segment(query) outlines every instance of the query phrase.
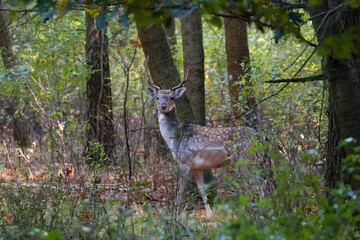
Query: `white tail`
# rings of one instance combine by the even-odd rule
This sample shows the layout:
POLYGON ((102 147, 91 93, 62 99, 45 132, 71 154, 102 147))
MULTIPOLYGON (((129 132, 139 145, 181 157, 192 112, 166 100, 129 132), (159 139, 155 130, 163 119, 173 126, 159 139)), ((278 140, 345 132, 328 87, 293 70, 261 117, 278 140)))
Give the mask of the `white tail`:
MULTIPOLYGON (((146 76, 150 85, 145 88, 152 98, 157 99, 158 119, 161 133, 169 148, 175 160, 178 162, 180 171, 180 184, 177 199, 177 207, 181 202, 187 181, 186 175, 192 172, 204 202, 207 215, 211 217, 211 209, 207 202, 207 198, 204 185, 203 169, 211 169, 220 168, 228 162, 233 163, 239 159, 244 157, 244 152, 252 146, 252 142, 257 140, 255 130, 248 127, 242 126, 227 128, 212 128, 191 124, 182 124, 178 117, 174 100, 182 96, 186 89, 182 86, 187 80, 187 76, 182 83, 168 90, 164 90, 150 82, 148 72, 148 58, 145 63, 146 76)), ((250 154, 249 157, 255 160, 257 159, 256 154, 250 154)))

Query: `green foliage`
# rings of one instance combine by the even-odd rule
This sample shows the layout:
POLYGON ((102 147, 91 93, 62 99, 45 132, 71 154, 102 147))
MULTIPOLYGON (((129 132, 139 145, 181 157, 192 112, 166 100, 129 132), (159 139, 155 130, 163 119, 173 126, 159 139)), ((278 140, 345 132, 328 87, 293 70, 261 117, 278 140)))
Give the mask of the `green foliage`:
POLYGON ((232 205, 224 204, 220 206, 224 213, 223 224, 223 231, 219 231, 213 232, 212 239, 218 239, 227 236, 231 236, 230 239, 342 239, 352 239, 356 234, 358 203, 356 194, 347 186, 342 186, 333 190, 334 198, 334 202, 330 205, 324 196, 320 193, 321 185, 321 177, 303 172, 293 172, 290 165, 284 162, 273 169, 275 175, 278 180, 278 185, 272 196, 259 201, 249 201, 252 196, 240 196, 237 203, 235 200, 232 205))
MULTIPOLYGON (((85 9, 91 16, 96 18, 98 28, 106 27, 113 17, 119 16, 119 22, 126 26, 130 15, 133 14, 138 24, 144 26, 155 23, 157 24, 166 23, 167 19, 174 17, 186 16, 199 9, 204 14, 211 15, 210 22, 214 25, 220 27, 222 24, 222 19, 217 14, 222 11, 227 9, 230 4, 226 1, 179 1, 175 2, 166 0, 164 1, 150 1, 141 0, 118 2, 115 3, 115 8, 112 7, 113 1, 93 2, 91 1, 86 3, 85 9), (120 15, 118 9, 122 9, 120 15)), ((236 15, 248 16, 248 21, 253 22, 262 30, 264 25, 270 26, 279 32, 278 36, 296 31, 301 20, 301 14, 289 11, 288 15, 283 8, 271 6, 267 0, 260 1, 235 1, 231 2, 231 12, 236 15)), ((36 11, 43 15, 43 21, 45 22, 53 18, 61 18, 67 13, 83 5, 83 1, 71 1, 65 0, 61 1, 47 0, 37 0, 33 4, 36 11)), ((12 8, 19 9, 31 4, 27 1, 10 0, 9 3, 12 8)))
POLYGON ((347 185, 341 184, 339 188, 332 190, 333 199, 331 205, 321 193, 321 177, 304 171, 293 171, 293 166, 285 161, 281 161, 272 169, 277 180, 277 188, 271 195, 261 200, 254 198, 252 193, 229 196, 225 199, 219 201, 214 209, 215 216, 208 220, 189 215, 185 213, 176 218, 171 207, 158 209, 153 204, 144 202, 141 209, 137 211, 125 208, 116 201, 110 200, 105 203, 94 203, 89 199, 82 200, 83 193, 90 193, 88 188, 78 189, 76 194, 62 185, 60 181, 55 183, 47 182, 40 186, 34 187, 23 185, 7 186, 0 189, 1 236, 11 239, 27 238, 44 239, 84 238, 89 239, 144 238, 151 236, 157 238, 186 237, 192 239, 204 238, 211 239, 353 239, 356 233, 355 229, 359 220, 358 211, 359 207, 358 194, 347 185))
MULTIPOLYGON (((256 1, 252 0, 244 1, 220 1, 216 0, 206 1, 178 1, 174 2, 169 0, 155 1, 138 0, 113 2, 108 0, 97 1, 87 1, 84 7, 83 1, 75 0, 64 0, 60 1, 50 0, 38 0, 33 2, 26 0, 9 0, 10 12, 13 17, 17 16, 17 11, 21 11, 25 8, 31 8, 41 14, 44 22, 54 19, 59 19, 64 17, 68 13, 80 8, 89 13, 92 17, 96 18, 97 27, 101 29, 107 26, 111 20, 117 17, 117 21, 126 27, 129 23, 129 19, 133 16, 138 24, 142 26, 147 26, 151 24, 166 24, 170 18, 174 18, 188 15, 198 10, 202 15, 209 17, 209 20, 214 26, 221 27, 222 23, 220 16, 224 12, 231 17, 239 17, 250 23, 254 24, 259 30, 264 31, 265 27, 273 30, 275 42, 278 43, 280 39, 289 34, 293 34, 300 39, 304 40, 300 33, 301 25, 306 23, 304 21, 306 6, 302 9, 298 10, 289 10, 278 3, 274 4, 268 0, 264 0, 256 1)), ((355 41, 350 41, 351 29, 346 36, 331 37, 325 41, 322 51, 323 55, 329 54, 329 50, 333 51, 334 56, 341 59, 345 57, 345 53, 349 50, 358 52, 355 42, 359 40, 357 36, 355 41)), ((355 9, 359 7, 359 0, 348 0, 344 2, 355 9)), ((319 4, 318 0, 313 0, 306 3, 310 6, 315 6, 319 4)))
POLYGON ((60 181, 56 183, 47 182, 40 186, 35 184, 30 186, 24 185, 9 186, 1 188, 0 209, 1 216, 0 223, 0 235, 9 239, 44 239, 48 240, 57 239, 79 238, 94 239, 114 239, 116 235, 124 237, 129 234, 129 226, 127 222, 134 212, 115 205, 97 203, 93 203, 88 199, 82 199, 82 195, 89 194, 89 189, 84 188, 75 190, 79 194, 74 194, 73 190, 66 188, 60 181))
POLYGON ((102 167, 109 164, 110 159, 107 158, 105 154, 103 145, 95 140, 95 139, 91 141, 89 145, 88 153, 84 158, 87 165, 92 168, 98 167, 102 167))
POLYGON ((349 53, 352 52, 358 54, 360 50, 356 47, 356 43, 360 41, 359 32, 360 31, 359 26, 356 26, 351 28, 340 35, 336 35, 325 38, 323 42, 322 46, 319 50, 319 54, 325 57, 330 55, 338 59, 344 59, 348 58, 349 53))
MULTIPOLYGON (((199 215, 189 205, 198 204, 198 196, 188 197, 185 209, 180 216, 176 216, 173 192, 176 186, 160 185, 166 190, 161 197, 156 197, 151 189, 156 188, 156 183, 175 178, 174 170, 163 170, 177 167, 170 165, 168 156, 160 156, 155 133, 145 135, 145 131, 156 127, 154 107, 144 93, 146 83, 142 66, 143 55, 133 52, 142 45, 138 42, 134 18, 146 25, 150 22, 165 22, 168 17, 189 14, 201 7, 203 18, 207 119, 212 126, 227 125, 220 120, 231 115, 227 83, 228 78, 222 21, 218 16, 205 15, 225 6, 228 1, 187 2, 184 8, 160 8, 153 13, 145 9, 122 6, 119 20, 112 17, 119 11, 93 5, 85 10, 98 19, 99 28, 107 25, 110 45, 110 60, 115 121, 117 128, 117 161, 106 159, 102 146, 95 141, 90 145, 90 154, 84 159, 82 155, 86 123, 83 123, 85 110, 84 98, 86 78, 89 74, 84 55, 85 24, 83 12, 71 11, 75 6, 68 1, 36 1, 36 8, 43 16, 30 13, 27 20, 19 20, 19 26, 12 30, 14 50, 18 59, 18 65, 9 71, 1 68, 0 74, 2 94, 18 100, 17 113, 19 117, 26 114, 23 106, 28 106, 33 113, 32 121, 43 125, 42 148, 33 147, 24 154, 37 163, 33 168, 51 172, 50 179, 36 185, 18 184, 0 185, 0 233, 2 238, 17 239, 141 239, 145 238, 164 239, 350 239, 355 238, 359 206, 357 193, 344 183, 331 191, 333 198, 331 203, 326 199, 322 177, 324 161, 324 147, 327 125, 324 121, 327 97, 324 84, 316 82, 290 84, 279 94, 259 105, 265 120, 258 125, 270 139, 274 149, 269 155, 274 162, 271 169, 277 184, 276 188, 269 196, 260 200, 257 192, 250 187, 256 187, 256 180, 264 176, 264 172, 246 158, 239 159, 233 172, 228 169, 221 170, 219 177, 225 180, 220 184, 220 196, 214 199, 214 217, 208 220, 199 215), (125 80, 124 67, 134 55, 135 60, 130 71, 130 85, 127 106, 130 125, 132 156, 136 166, 131 190, 126 187, 127 196, 120 199, 105 196, 100 193, 105 189, 97 185, 99 179, 107 173, 120 182, 122 187, 129 183, 120 181, 126 174, 126 167, 124 163, 122 118, 125 80), (69 164, 79 170, 81 188, 76 188, 60 177, 60 170, 69 164), (252 173, 244 167, 249 165, 254 165, 252 173), (163 174, 160 179, 156 178, 159 173, 163 174), (247 179, 254 180, 248 184, 247 179)), ((234 8, 234 13, 241 13, 242 8, 250 9, 254 16, 255 23, 249 27, 249 39, 251 62, 248 68, 258 102, 276 93, 283 85, 271 85, 264 82, 276 78, 291 78, 301 68, 297 77, 304 77, 321 72, 320 56, 316 55, 307 61, 312 51, 304 41, 299 41, 296 35, 285 35, 289 32, 298 32, 308 41, 314 41, 314 32, 310 23, 300 25, 303 18, 309 17, 300 12, 287 12, 280 8, 264 7, 265 1, 240 1, 234 8), (269 30, 257 31, 262 19, 274 25, 275 32, 269 30)), ((324 42, 325 50, 343 54, 351 48, 341 42, 354 42, 357 35, 333 37, 324 42)), ((359 149, 354 146, 354 153, 345 159, 344 172, 354 173, 359 159, 359 149)), ((179 71, 183 72, 182 46, 179 39, 173 56, 179 71)), ((263 153, 269 144, 254 144, 249 150, 250 154, 263 153)), ((15 153, 20 171, 28 164, 15 153)), ((23 7, 25 1, 9 1, 12 8, 23 7)), ((149 1, 132 1, 128 4, 141 6, 149 1)), ((177 21, 177 39, 181 38, 177 21)), ((11 16, 17 17, 18 13, 12 11, 11 16)), ((249 94, 244 91, 242 98, 249 94)))

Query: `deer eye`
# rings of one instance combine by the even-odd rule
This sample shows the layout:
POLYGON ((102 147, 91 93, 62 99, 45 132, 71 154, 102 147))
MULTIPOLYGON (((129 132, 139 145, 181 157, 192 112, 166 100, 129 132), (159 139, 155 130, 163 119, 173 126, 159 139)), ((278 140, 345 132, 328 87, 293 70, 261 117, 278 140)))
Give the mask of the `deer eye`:
POLYGON ((157 97, 157 100, 159 100, 159 97, 157 97))

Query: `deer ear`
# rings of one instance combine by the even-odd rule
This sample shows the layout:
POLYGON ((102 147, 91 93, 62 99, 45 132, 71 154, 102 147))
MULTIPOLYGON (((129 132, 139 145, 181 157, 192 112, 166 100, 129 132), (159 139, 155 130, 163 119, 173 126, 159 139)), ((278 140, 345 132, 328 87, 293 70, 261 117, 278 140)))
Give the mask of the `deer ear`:
POLYGON ((157 97, 157 90, 155 88, 148 86, 144 87, 146 88, 147 92, 152 98, 156 99, 157 97))
POLYGON ((174 91, 174 95, 175 99, 177 99, 181 97, 184 93, 186 89, 185 87, 180 87, 182 88, 179 88, 174 91))

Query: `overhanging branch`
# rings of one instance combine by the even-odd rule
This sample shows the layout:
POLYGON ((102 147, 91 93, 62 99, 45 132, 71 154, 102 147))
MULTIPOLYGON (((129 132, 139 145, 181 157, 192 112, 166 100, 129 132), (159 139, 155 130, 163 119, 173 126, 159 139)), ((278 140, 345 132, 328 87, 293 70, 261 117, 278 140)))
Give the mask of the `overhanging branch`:
POLYGON ((35 9, 19 9, 21 10, 12 9, 0 8, 0 11, 12 12, 21 13, 25 13, 34 12, 37 10, 35 9))
POLYGON ((306 5, 304 4, 291 3, 281 0, 273 0, 272 2, 276 5, 280 7, 281 7, 286 10, 301 9, 305 9, 306 7, 306 5))
POLYGON ((265 81, 267 83, 291 83, 289 82, 295 83, 302 82, 317 81, 321 81, 326 80, 326 78, 324 74, 318 74, 320 75, 316 75, 307 77, 300 78, 284 79, 280 79, 265 81))

